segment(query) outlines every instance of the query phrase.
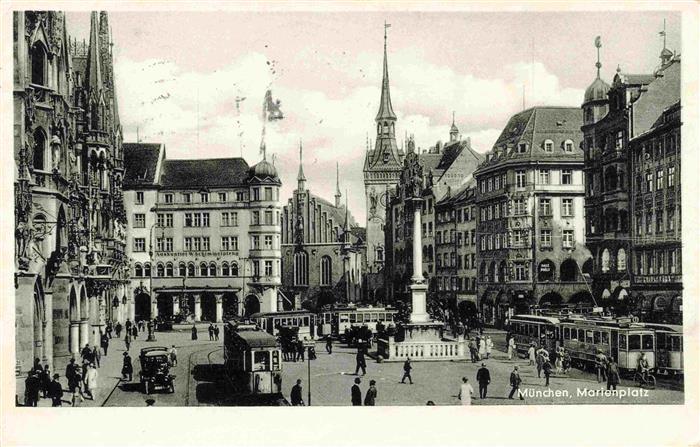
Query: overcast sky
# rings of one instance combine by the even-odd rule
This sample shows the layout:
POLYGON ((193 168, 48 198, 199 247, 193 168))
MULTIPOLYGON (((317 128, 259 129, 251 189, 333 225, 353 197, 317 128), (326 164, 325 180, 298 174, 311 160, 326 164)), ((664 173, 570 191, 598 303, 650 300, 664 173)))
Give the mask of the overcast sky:
MULTIPOLYGON (((135 141, 137 125, 143 142, 164 142, 169 158, 245 157, 250 165, 258 163, 262 121, 262 100, 269 84, 286 118, 267 126, 268 159, 274 154, 283 185, 283 197, 288 198, 296 185, 299 140, 303 140, 305 172, 312 192, 331 200, 335 187, 335 162, 340 162, 342 192, 348 189, 350 208, 359 223, 364 224, 365 210, 362 169, 367 135, 374 141, 375 118, 380 94, 384 21, 389 22, 388 55, 392 102, 398 118, 396 127, 399 147, 405 133, 414 134, 418 147, 426 148, 447 138, 453 110, 460 131, 479 152, 489 151, 509 117, 522 109, 524 88, 526 108, 535 105, 580 106, 585 89, 595 77, 595 37, 601 35, 602 76, 609 84, 619 63, 624 73, 650 73, 658 64, 662 43, 659 33, 666 18, 667 47, 680 53, 680 15, 668 12, 477 13, 473 12, 406 13, 388 12, 271 13, 251 12, 111 12, 118 100, 125 142, 135 141), (245 98, 237 110, 235 97, 245 98)), ((69 33, 78 39, 89 38, 89 13, 67 12, 69 33)))

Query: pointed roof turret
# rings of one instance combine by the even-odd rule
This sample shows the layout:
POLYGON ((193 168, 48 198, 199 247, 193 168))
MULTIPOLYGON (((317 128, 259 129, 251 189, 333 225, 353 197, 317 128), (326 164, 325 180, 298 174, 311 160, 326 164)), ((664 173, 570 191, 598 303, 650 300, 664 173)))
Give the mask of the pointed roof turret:
POLYGON ((302 142, 300 139, 299 146, 299 167, 297 179, 298 183, 298 190, 300 191, 305 189, 304 185, 306 180, 303 170, 303 149, 302 142))
POLYGON ((94 91, 97 95, 102 89, 102 78, 99 53, 100 49, 99 38, 99 26, 98 13, 94 10, 91 14, 91 22, 90 29, 89 46, 87 64, 87 75, 89 91, 94 91))
POLYGON ((450 136, 450 142, 458 141, 457 140, 459 135, 459 131, 455 123, 455 113, 453 110, 452 119, 453 117, 452 123, 449 134, 450 136))
POLYGON ((383 76, 379 109, 375 121, 387 120, 396 120, 396 116, 393 110, 390 95, 387 55, 387 30, 391 25, 385 22, 384 27, 384 48, 383 71, 383 76))
POLYGON ((342 195, 339 188, 339 166, 337 161, 336 164, 336 192, 334 196, 335 198, 335 207, 338 208, 340 207, 340 200, 342 196, 342 195))
POLYGON ((584 104, 595 101, 607 101, 607 94, 611 87, 604 81, 600 78, 600 70, 602 66, 600 59, 600 49, 602 45, 600 36, 597 36, 594 43, 597 50, 597 61, 595 65, 597 70, 596 78, 586 90, 584 96, 584 104))

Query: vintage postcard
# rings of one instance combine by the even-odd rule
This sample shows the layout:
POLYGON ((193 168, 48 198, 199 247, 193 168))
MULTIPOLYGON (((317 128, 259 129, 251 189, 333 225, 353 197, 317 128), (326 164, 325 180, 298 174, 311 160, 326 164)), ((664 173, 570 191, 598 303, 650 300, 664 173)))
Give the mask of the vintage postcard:
MULTIPOLYGON (((249 407, 407 406, 452 406, 451 419, 463 414, 526 416, 530 405, 544 411, 574 407, 611 415, 634 406, 681 414, 697 402, 697 305, 690 286, 692 230, 694 172, 685 164, 697 143, 697 6, 683 2, 652 10, 621 4, 609 10, 502 5, 488 10, 461 5, 335 4, 172 4, 144 2, 130 5, 12 4, 3 8, 4 85, 6 166, 5 179, 14 183, 6 197, 6 252, 9 310, 4 315, 3 395, 7 409, 33 422, 32 410, 52 421, 80 406, 98 420, 107 407, 169 407, 217 407, 216 417, 237 419, 249 407)), ((289 408, 290 420, 321 413, 289 408)), ((174 426, 199 413, 190 409, 168 423, 174 426)), ((624 418, 626 430, 639 430, 639 423, 624 418)), ((348 417, 373 410, 347 409, 348 417)), ((14 427, 12 442, 21 439, 22 431, 14 427)))

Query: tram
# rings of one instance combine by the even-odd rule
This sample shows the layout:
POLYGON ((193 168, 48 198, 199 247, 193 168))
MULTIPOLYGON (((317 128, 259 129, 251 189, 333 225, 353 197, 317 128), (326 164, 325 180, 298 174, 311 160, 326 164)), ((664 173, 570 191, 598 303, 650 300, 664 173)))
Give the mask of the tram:
POLYGON ((366 326, 375 335, 377 331, 377 324, 380 323, 386 327, 390 324, 394 324, 395 318, 398 311, 390 307, 341 307, 329 312, 322 312, 319 316, 319 321, 322 321, 321 327, 324 335, 329 334, 334 337, 344 336, 353 327, 359 327, 366 326))
POLYGON ((282 380, 281 375, 282 368, 281 353, 276 338, 252 324, 236 324, 229 322, 224 327, 224 363, 226 374, 230 379, 236 394, 261 395, 276 395, 281 393, 282 380))
POLYGON ((510 318, 510 328, 515 340, 516 350, 526 354, 532 343, 538 346, 544 346, 547 351, 551 354, 555 352, 560 335, 559 331, 560 327, 560 319, 553 317, 534 315, 516 315, 510 318))
POLYGON ((279 335, 279 328, 287 328, 291 329, 298 328, 298 338, 316 339, 316 332, 315 315, 309 311, 303 310, 295 310, 293 311, 286 311, 262 313, 257 313, 250 316, 250 319, 254 321, 261 329, 274 336, 279 335))
POLYGON ((683 327, 678 325, 651 323, 640 323, 645 327, 654 330, 656 335, 656 372, 676 376, 683 375, 684 364, 683 359, 683 327))

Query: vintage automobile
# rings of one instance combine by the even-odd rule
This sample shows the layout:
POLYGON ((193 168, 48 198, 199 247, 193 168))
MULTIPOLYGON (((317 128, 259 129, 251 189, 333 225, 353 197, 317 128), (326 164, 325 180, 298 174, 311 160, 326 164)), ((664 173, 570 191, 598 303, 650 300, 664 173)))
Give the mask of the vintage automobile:
POLYGON ((150 394, 154 390, 161 389, 167 390, 170 393, 174 393, 174 375, 170 374, 169 351, 164 347, 149 347, 141 349, 139 358, 140 362, 141 370, 139 374, 140 380, 146 394, 150 394))

